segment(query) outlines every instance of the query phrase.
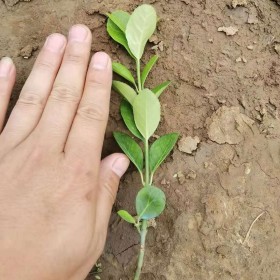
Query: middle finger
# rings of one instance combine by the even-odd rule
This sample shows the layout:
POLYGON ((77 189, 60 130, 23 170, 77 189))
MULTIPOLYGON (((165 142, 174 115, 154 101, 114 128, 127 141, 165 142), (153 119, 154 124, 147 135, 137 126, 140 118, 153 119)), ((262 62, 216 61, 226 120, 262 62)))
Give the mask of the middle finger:
POLYGON ((54 83, 52 91, 49 97, 41 119, 37 128, 34 133, 37 137, 39 136, 40 145, 44 146, 46 149, 54 151, 62 152, 78 106, 83 91, 90 53, 92 37, 89 29, 83 25, 75 25, 69 30, 68 42, 62 64, 54 83), (44 139, 52 139, 52 141, 47 141, 44 139))

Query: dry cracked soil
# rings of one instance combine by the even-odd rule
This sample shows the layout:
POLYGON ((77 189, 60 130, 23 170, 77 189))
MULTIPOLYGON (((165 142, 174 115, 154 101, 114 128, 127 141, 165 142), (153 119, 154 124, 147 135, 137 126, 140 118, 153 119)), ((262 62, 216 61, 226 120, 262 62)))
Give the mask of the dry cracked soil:
MULTIPOLYGON (((167 209, 156 222, 156 228, 151 228, 148 237, 147 252, 142 279, 147 280, 217 280, 280 280, 280 274, 280 69, 280 0, 149 0, 145 1, 127 0, 65 0, 39 1, 1 0, 0 5, 0 56, 11 56, 15 61, 18 71, 17 83, 10 104, 10 110, 16 101, 22 86, 47 35, 53 32, 67 33, 68 28, 75 23, 85 23, 93 32, 92 52, 103 50, 109 53, 115 61, 121 61, 133 70, 134 66, 124 51, 107 37, 104 13, 119 9, 130 11, 143 2, 152 4, 156 8, 160 18, 159 26, 143 59, 145 63, 154 52, 161 56, 148 85, 153 86, 167 79, 172 80, 172 87, 161 97, 163 112, 161 125, 157 134, 178 131, 181 139, 171 155, 156 175, 155 183, 167 193, 167 209)), ((121 183, 111 219, 107 244, 103 255, 98 263, 99 269, 94 269, 87 279, 128 280, 133 278, 139 242, 135 230, 116 215, 117 210, 124 208, 135 214, 134 199, 140 181, 137 173, 132 166, 121 183)), ((110 119, 105 140, 104 155, 119 150, 112 137, 112 131, 125 129, 119 114, 119 97, 113 92, 110 119)))

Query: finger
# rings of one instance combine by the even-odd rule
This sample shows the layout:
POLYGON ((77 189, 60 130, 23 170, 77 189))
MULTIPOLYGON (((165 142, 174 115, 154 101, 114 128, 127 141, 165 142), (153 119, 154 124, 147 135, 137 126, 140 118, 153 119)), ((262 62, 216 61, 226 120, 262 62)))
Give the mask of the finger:
POLYGON ((130 163, 128 159, 125 155, 121 154, 113 154, 102 160, 100 168, 99 188, 97 191, 97 199, 94 201, 97 203, 96 210, 96 223, 98 226, 101 233, 107 232, 107 229, 110 217, 113 204, 114 203, 118 188, 120 179, 126 171, 130 163))
POLYGON ((40 122, 39 124, 37 133, 42 137, 42 144, 47 149, 55 151, 63 151, 68 134, 71 126, 83 91, 86 74, 90 52, 92 39, 90 30, 85 25, 75 25, 70 30, 68 38, 68 42, 62 64, 55 81, 40 122), (47 141, 44 139, 52 139, 52 141, 47 141))
POLYGON ((34 130, 42 114, 47 99, 52 87, 56 75, 62 60, 63 55, 66 43, 66 38, 60 34, 52 34, 47 39, 35 63, 30 75, 25 84, 22 90, 16 105, 12 112, 4 131, 2 135, 8 139, 7 144, 11 147, 18 145, 21 142, 34 130))
POLYGON ((5 57, 1 59, 0 64, 0 134, 1 132, 3 127, 6 114, 11 94, 13 86, 14 86, 16 73, 15 67, 12 60, 7 57, 5 57))
POLYGON ((88 161, 90 166, 94 165, 100 162, 101 152, 104 139, 104 136, 108 118, 111 88, 112 78, 112 67, 110 58, 106 53, 100 52, 94 55, 89 67, 83 96, 76 114, 65 148, 66 156, 77 158, 77 157, 82 158, 86 161, 88 161))

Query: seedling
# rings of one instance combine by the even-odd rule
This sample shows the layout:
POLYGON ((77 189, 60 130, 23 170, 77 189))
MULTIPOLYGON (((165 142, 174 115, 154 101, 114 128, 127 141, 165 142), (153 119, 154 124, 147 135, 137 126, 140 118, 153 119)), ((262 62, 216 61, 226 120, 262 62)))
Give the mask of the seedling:
POLYGON ((169 154, 173 148, 178 139, 178 133, 173 133, 162 136, 150 145, 151 138, 158 127, 161 115, 161 106, 159 100, 160 96, 171 82, 167 81, 157 86, 151 90, 145 87, 145 83, 153 67, 159 58, 157 55, 152 57, 142 70, 141 67, 141 59, 148 41, 155 31, 157 23, 157 17, 155 9, 150 5, 144 4, 135 9, 132 14, 122 11, 116 11, 108 15, 107 30, 111 37, 125 48, 136 64, 137 80, 127 67, 119 63, 113 63, 113 71, 128 82, 113 81, 113 88, 125 98, 121 103, 120 109, 121 115, 128 129, 133 134, 134 138, 122 132, 115 132, 114 136, 118 144, 138 170, 141 177, 142 187, 138 193, 136 199, 136 207, 137 217, 133 217, 131 214, 124 210, 118 212, 119 216, 127 222, 133 224, 140 234, 140 251, 138 261, 138 265, 134 280, 139 280, 143 264, 145 249, 145 242, 148 229, 148 221, 157 217, 165 210, 166 198, 164 192, 153 184, 153 179, 155 172, 169 154), (142 141, 142 145, 137 144, 142 141))

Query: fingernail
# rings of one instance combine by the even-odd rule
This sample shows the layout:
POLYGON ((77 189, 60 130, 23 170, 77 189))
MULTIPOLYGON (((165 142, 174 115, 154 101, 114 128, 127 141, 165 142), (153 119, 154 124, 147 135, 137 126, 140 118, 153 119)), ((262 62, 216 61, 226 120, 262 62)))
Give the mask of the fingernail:
POLYGON ((72 27, 69 32, 69 40, 72 41, 84 42, 88 35, 88 31, 84 26, 78 25, 76 25, 72 27))
POLYGON ((13 66, 13 62, 11 58, 7 57, 3 57, 0 62, 0 77, 6 78, 9 77, 10 74, 13 66))
POLYGON ((106 53, 103 52, 99 52, 95 54, 94 55, 92 59, 92 67, 97 70, 102 70, 106 69, 107 65, 108 65, 109 57, 106 53))
POLYGON ((51 34, 47 39, 45 43, 45 47, 49 50, 53 52, 61 52, 64 48, 66 42, 64 36, 60 34, 51 34))
POLYGON ((126 171, 130 163, 129 159, 127 157, 123 156, 116 159, 116 160, 113 164, 112 168, 113 172, 114 172, 120 177, 122 177, 126 171))

